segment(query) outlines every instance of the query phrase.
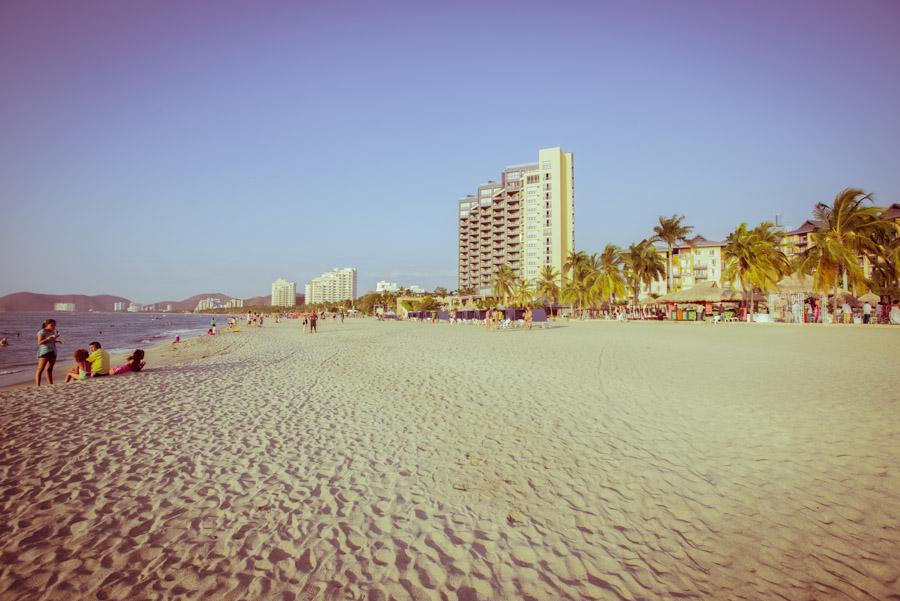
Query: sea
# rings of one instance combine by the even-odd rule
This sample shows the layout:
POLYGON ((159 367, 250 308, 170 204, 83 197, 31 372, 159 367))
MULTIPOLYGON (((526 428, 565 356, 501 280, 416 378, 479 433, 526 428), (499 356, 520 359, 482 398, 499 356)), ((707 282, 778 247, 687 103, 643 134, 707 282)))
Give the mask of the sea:
POLYGON ((227 321, 228 315, 205 315, 158 313, 53 312, 19 312, 15 313, 0 313, 0 338, 6 337, 8 346, 0 346, 0 387, 28 381, 33 377, 37 361, 37 334, 46 319, 55 319, 64 344, 57 346, 57 364, 54 370, 54 378, 62 381, 66 372, 74 362, 71 358, 75 350, 88 347, 89 343, 96 340, 112 354, 128 352, 138 348, 147 348, 179 336, 183 338, 205 333, 212 318, 220 325, 227 321))

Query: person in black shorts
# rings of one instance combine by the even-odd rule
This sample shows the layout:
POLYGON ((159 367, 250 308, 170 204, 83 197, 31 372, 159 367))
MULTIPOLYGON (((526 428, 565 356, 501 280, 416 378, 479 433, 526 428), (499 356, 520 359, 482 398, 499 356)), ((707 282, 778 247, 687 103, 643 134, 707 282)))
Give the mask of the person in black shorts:
POLYGON ((57 358, 56 351, 56 345, 60 336, 56 329, 56 320, 50 319, 42 323, 42 329, 37 333, 38 351, 38 361, 37 370, 35 376, 35 385, 40 387, 43 373, 46 369, 48 384, 53 385, 53 369, 57 358))

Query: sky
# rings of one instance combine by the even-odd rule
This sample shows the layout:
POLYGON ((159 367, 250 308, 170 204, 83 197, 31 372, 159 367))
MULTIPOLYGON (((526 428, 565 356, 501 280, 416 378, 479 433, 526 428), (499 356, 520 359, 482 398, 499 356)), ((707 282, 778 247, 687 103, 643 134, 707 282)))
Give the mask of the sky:
POLYGON ((782 214, 785 225, 796 226, 845 187, 863 187, 883 206, 900 201, 900 1, 612 2, 336 2, 2 2, 0 11, 0 295, 23 290, 49 293, 118 294, 143 303, 213 291, 243 297, 267 294, 276 276, 303 283, 334 266, 358 268, 360 294, 382 279, 427 287, 456 288, 457 201, 509 165, 536 161, 538 148, 558 146, 575 154, 575 246, 590 252, 647 238, 660 215, 679 214, 707 239, 722 239, 741 222, 754 224, 782 214))

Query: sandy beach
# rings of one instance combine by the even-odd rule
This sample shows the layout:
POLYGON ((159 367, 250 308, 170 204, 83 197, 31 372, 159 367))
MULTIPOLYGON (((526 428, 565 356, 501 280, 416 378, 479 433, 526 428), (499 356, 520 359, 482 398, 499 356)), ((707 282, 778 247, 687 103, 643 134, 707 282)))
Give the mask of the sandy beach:
POLYGON ((194 341, 178 350, 163 347, 150 354, 147 372, 39 389, 21 387, 0 391, 0 599, 223 599, 459 600, 492 599, 900 599, 900 329, 884 327, 589 322, 563 323, 546 330, 486 333, 482 326, 325 320, 316 335, 303 335, 296 320, 194 341))

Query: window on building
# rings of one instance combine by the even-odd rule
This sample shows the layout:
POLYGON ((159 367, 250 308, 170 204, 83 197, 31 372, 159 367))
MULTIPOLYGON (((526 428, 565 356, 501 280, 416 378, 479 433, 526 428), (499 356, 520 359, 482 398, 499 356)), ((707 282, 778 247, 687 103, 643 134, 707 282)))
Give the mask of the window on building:
POLYGON ((545 181, 547 181, 551 179, 551 174, 549 173, 545 173, 545 178, 544 176, 545 181))
POLYGON ((551 162, 549 161, 544 161, 542 164, 542 169, 547 170, 551 169, 551 162))
POLYGON ((550 193, 545 193, 545 200, 550 200, 550 195, 551 197, 550 193))
POLYGON ((546 183, 544 188, 546 191, 550 191, 552 188, 550 183, 546 183))

